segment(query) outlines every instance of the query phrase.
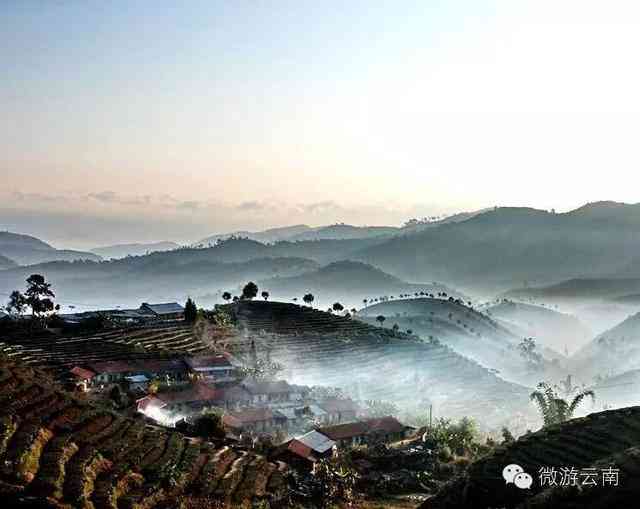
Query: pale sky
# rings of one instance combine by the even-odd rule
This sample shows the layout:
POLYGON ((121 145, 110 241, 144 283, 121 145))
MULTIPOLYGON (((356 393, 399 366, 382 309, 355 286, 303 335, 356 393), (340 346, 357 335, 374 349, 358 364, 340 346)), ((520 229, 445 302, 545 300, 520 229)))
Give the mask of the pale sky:
POLYGON ((299 223, 316 225, 340 221, 362 224, 399 224, 411 217, 501 205, 520 205, 567 210, 595 200, 638 201, 640 150, 640 1, 596 0, 299 1, 236 2, 192 1, 5 1, 0 4, 1 63, 0 98, 0 228, 35 234, 60 246, 81 247, 136 240, 194 240, 212 233, 299 223))

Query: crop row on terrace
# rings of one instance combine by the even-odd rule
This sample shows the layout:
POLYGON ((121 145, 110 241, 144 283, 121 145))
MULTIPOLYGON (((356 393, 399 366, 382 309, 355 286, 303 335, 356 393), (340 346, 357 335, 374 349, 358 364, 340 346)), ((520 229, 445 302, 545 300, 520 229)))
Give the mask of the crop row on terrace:
POLYGON ((129 360, 162 359, 182 355, 197 355, 209 350, 204 343, 194 336, 191 326, 182 325, 172 325, 109 330, 101 333, 87 336, 61 336, 0 338, 0 353, 23 364, 36 367, 47 366, 56 374, 62 376, 71 368, 77 365, 83 366, 91 363, 118 360, 129 360))
POLYGON ((284 485, 280 471, 263 457, 228 446, 219 449, 210 443, 189 439, 178 433, 163 428, 147 425, 141 420, 125 418, 109 411, 97 410, 89 404, 63 392, 41 371, 4 361, 0 365, 0 383, 3 388, 2 394, 11 404, 0 407, 0 493, 16 505, 20 497, 31 496, 62 506, 102 509, 139 509, 159 506, 172 507, 173 501, 183 497, 208 498, 224 505, 249 504, 260 499, 277 498, 284 485), (33 411, 34 403, 46 400, 53 403, 41 406, 42 412, 33 411))

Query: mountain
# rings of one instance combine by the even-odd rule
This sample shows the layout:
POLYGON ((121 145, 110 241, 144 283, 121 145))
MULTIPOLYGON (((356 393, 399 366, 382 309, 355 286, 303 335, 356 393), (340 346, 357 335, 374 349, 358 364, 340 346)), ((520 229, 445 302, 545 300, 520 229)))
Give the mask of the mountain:
POLYGON ((521 288, 510 290, 503 295, 520 299, 555 300, 568 300, 591 301, 611 300, 631 294, 640 292, 640 278, 573 278, 551 285, 528 288, 521 288))
POLYGON ((401 228, 382 226, 365 226, 363 227, 344 224, 337 224, 328 226, 310 229, 304 232, 294 235, 287 240, 293 241, 310 240, 321 240, 334 239, 338 240, 351 239, 356 239, 377 237, 396 234, 400 232, 401 228))
POLYGON ((640 237, 636 234, 640 227, 640 204, 630 205, 601 202, 588 205, 567 213, 555 213, 529 208, 504 207, 478 214, 466 220, 441 225, 413 234, 395 236, 376 245, 363 249, 355 258, 379 267, 383 270, 408 280, 433 279, 448 281, 459 287, 471 286, 483 290, 493 291, 521 285, 525 282, 540 285, 564 279, 583 277, 608 277, 630 264, 640 248, 640 237))
POLYGON ((64 260, 68 261, 79 260, 92 260, 97 261, 101 259, 99 256, 93 253, 69 250, 62 250, 56 249, 38 238, 27 235, 19 234, 8 232, 0 232, 0 254, 8 258, 21 265, 27 265, 53 261, 64 260))
POLYGON ((544 345, 555 349, 560 352, 564 351, 566 345, 571 352, 582 346, 594 336, 591 330, 576 317, 568 314, 562 313, 546 307, 507 300, 504 300, 483 310, 486 314, 499 321, 521 336, 532 337, 544 345))
POLYGON ((255 232, 247 231, 237 231, 229 233, 212 235, 194 243, 194 246, 206 247, 215 245, 220 240, 225 240, 231 238, 245 238, 263 243, 271 243, 283 240, 287 240, 296 235, 302 234, 313 229, 306 225, 294 225, 292 226, 273 228, 262 231, 255 232))
POLYGON ((167 251, 175 249, 181 246, 177 243, 166 241, 160 242, 146 243, 118 244, 91 249, 91 252, 105 259, 112 259, 123 258, 127 256, 137 256, 147 254, 152 252, 167 251))
POLYGON ((312 293, 315 298, 314 305, 328 306, 338 300, 346 307, 359 306, 364 298, 370 299, 407 292, 412 293, 422 291, 453 291, 443 285, 433 284, 412 284, 390 275, 368 264, 346 260, 332 263, 313 271, 290 277, 276 277, 261 281, 259 286, 268 290, 275 299, 288 300, 294 297, 300 297, 307 293, 312 293))
MULTIPOLYGON (((189 296, 219 295, 223 290, 236 288, 250 280, 256 281, 277 275, 290 276, 317 269, 318 264, 311 260, 292 257, 250 257, 240 261, 226 261, 225 252, 218 257, 212 256, 211 250, 196 249, 153 253, 149 255, 102 262, 52 262, 0 271, 0 293, 9 294, 12 290, 24 288, 24 280, 32 273, 42 273, 52 284, 58 302, 86 308, 121 306, 125 307, 138 306, 141 302, 164 301, 184 301, 189 296)), ((242 258, 233 252, 232 260, 242 258)))
MULTIPOLYGON (((546 427, 534 433, 527 434, 511 444, 506 444, 471 464, 465 473, 451 481, 421 505, 419 509, 479 509, 502 508, 535 509, 619 508, 636 506, 640 490, 634 480, 640 467, 640 454, 637 448, 640 438, 640 406, 589 414, 585 417, 570 420, 562 424, 546 427), (580 473, 584 469, 595 467, 598 474, 598 483, 594 488, 559 486, 560 482, 555 483, 556 488, 541 484, 539 474, 541 467, 554 467, 561 472, 561 467, 574 468, 580 473), (510 464, 517 464, 534 479, 530 489, 519 489, 513 484, 504 483, 503 469, 510 464), (601 468, 610 467, 621 469, 619 479, 628 481, 618 486, 602 486, 601 468)), ((578 486, 582 483, 583 478, 581 473, 578 477, 578 486)))
POLYGON ((640 365, 640 313, 635 313, 614 327, 600 334, 581 349, 573 357, 579 369, 584 373, 591 373, 595 375, 616 374, 635 369, 640 365))
POLYGON ((15 267, 18 265, 14 261, 7 257, 6 256, 0 255, 0 270, 2 270, 15 267))

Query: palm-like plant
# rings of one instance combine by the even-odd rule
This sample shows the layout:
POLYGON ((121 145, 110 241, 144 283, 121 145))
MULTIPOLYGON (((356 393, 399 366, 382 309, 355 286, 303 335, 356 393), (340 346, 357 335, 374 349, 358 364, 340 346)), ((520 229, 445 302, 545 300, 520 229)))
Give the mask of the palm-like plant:
POLYGON ((546 382, 542 382, 537 385, 537 390, 531 393, 530 399, 537 404, 541 413, 545 427, 550 425, 562 423, 572 418, 577 408, 586 397, 591 397, 595 402, 595 393, 591 390, 583 390, 577 393, 570 402, 559 396, 557 390, 552 386, 546 382))

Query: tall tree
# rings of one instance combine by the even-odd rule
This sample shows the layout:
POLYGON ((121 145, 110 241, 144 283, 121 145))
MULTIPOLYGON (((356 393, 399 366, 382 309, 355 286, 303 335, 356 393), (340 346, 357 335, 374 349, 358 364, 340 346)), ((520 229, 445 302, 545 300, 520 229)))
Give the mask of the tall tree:
POLYGON ((222 298, 226 301, 227 301, 231 300, 232 296, 230 292, 226 291, 222 294, 222 298))
POLYGON ((44 325, 44 321, 48 313, 59 310, 59 305, 55 305, 53 301, 55 295, 51 288, 51 284, 47 282, 43 276, 39 274, 33 274, 26 280, 27 288, 25 292, 26 302, 32 311, 33 317, 44 325))
POLYGON ((338 313, 344 310, 344 306, 340 303, 339 302, 335 302, 332 306, 333 312, 334 310, 337 314, 338 313))
POLYGON ((186 323, 195 323, 197 316, 197 308, 195 302, 189 297, 186 302, 185 305, 184 318, 186 323))
POLYGON ((386 319, 386 317, 382 315, 378 315, 376 318, 376 322, 377 320, 380 324, 381 327, 386 319))
POLYGON ((312 305, 310 304, 314 301, 314 297, 313 294, 309 293, 308 293, 303 296, 303 302, 308 305, 312 305))
POLYGON ((265 301, 267 301, 270 295, 268 291, 262 291, 261 295, 265 301))
POLYGON ((545 427, 564 422, 572 418, 577 408, 586 397, 591 397, 592 401, 595 401, 595 393, 591 390, 583 390, 577 393, 570 402, 559 396, 557 390, 546 382, 542 382, 537 385, 537 390, 531 393, 530 398, 538 405, 545 427))

